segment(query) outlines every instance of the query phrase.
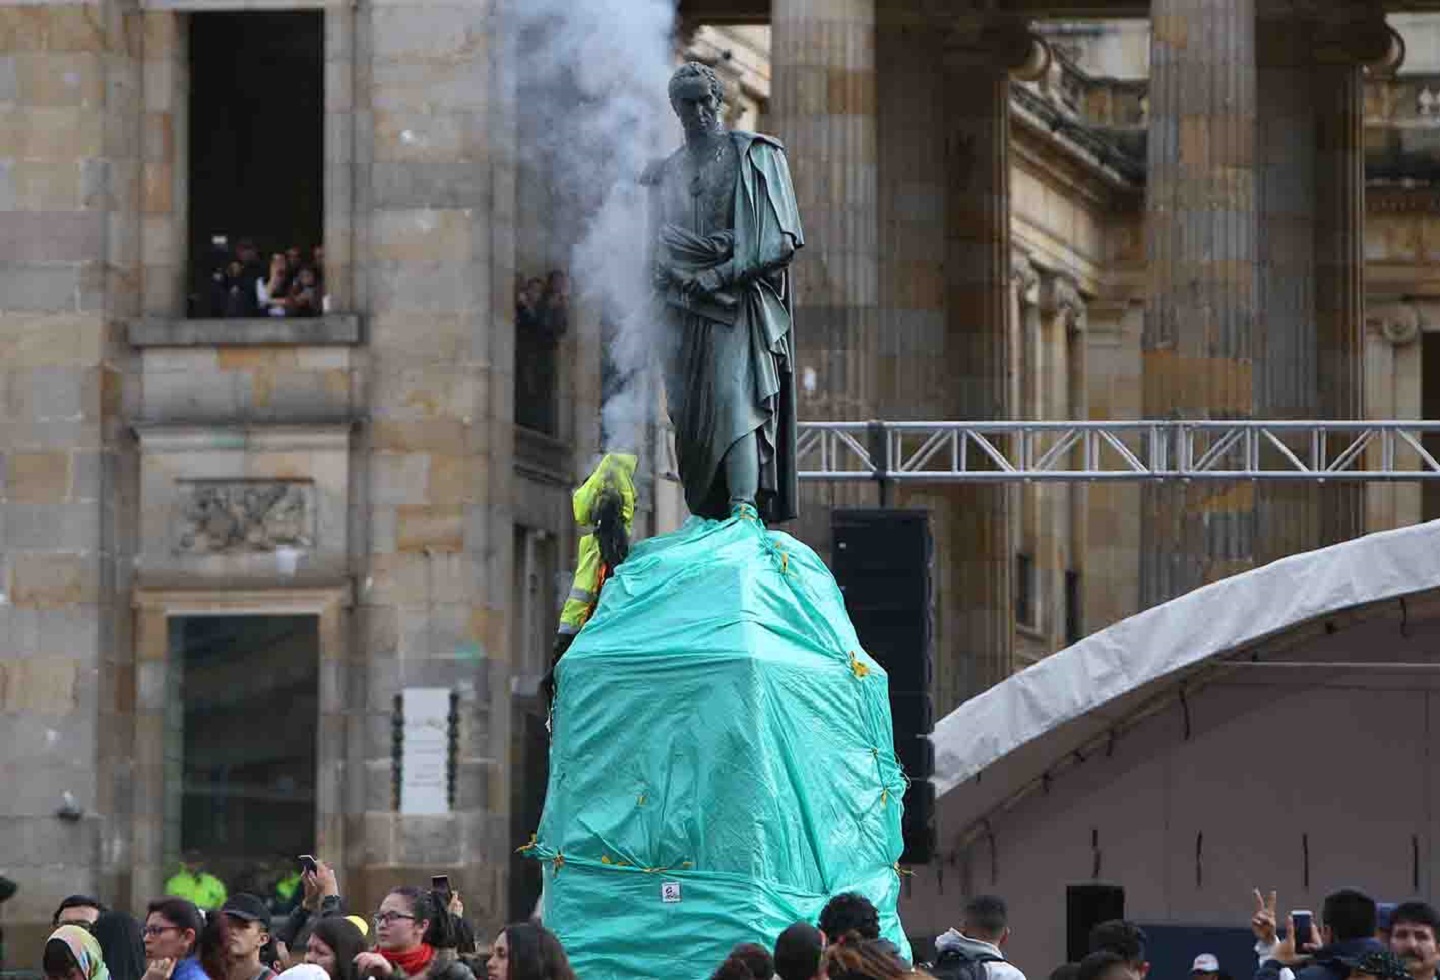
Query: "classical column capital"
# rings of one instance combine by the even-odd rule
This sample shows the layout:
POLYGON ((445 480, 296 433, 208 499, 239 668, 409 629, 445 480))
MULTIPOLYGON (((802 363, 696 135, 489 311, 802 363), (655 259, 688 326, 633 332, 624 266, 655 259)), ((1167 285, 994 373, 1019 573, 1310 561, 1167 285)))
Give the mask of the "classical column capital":
POLYGON ((1376 334, 1395 347, 1405 346, 1418 340, 1422 331, 1422 317, 1419 309, 1415 304, 1405 301, 1399 301, 1388 303, 1383 303, 1368 311, 1365 318, 1367 331, 1376 334))
POLYGON ((1087 314, 1087 304, 1074 279, 1066 274, 1052 273, 1041 277, 1040 300, 1041 309, 1046 315, 1060 318, 1064 324, 1068 333, 1077 333, 1083 331, 1087 314))
POLYGON ((1012 15, 973 13, 945 18, 947 64, 966 66, 982 63, 1007 72, 1018 81, 1037 81, 1045 77, 1054 61, 1054 55, 1050 45, 1033 31, 1029 19, 1012 15))
POLYGON ((1011 280, 1015 287, 1017 295, 1022 305, 1033 305, 1038 302, 1038 295, 1036 291, 1040 282, 1040 275, 1026 253, 1017 250, 1012 253, 1011 268, 1011 280))
POLYGON ((1374 74, 1387 77, 1398 70, 1405 58, 1405 44, 1402 36, 1387 23, 1383 7, 1368 0, 1332 2, 1321 5, 1314 15, 1314 56, 1317 63, 1334 65, 1353 64, 1363 65, 1374 74))

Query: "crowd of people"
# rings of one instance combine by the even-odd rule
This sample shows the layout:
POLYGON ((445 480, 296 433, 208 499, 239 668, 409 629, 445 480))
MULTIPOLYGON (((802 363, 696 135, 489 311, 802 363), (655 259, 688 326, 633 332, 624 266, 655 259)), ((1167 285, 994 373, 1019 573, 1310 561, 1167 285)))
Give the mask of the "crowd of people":
MULTIPOLYGON (((483 949, 458 893, 408 886, 392 888, 369 919, 346 913, 332 868, 320 861, 300 879, 301 900, 291 913, 275 917, 268 903, 249 893, 230 895, 209 913, 187 898, 169 895, 149 903, 143 922, 83 895, 67 898, 54 913, 54 931, 42 952, 45 980, 392 980, 576 980, 561 940, 537 920, 508 925, 483 949)), ((798 921, 779 934, 772 947, 749 941, 736 946, 717 967, 676 959, 675 977, 705 975, 720 980, 1027 980, 1005 955, 1011 938, 1005 901, 992 895, 971 898, 957 922, 911 965, 881 933, 878 909, 861 895, 847 892, 830 900, 815 922, 798 921)), ((1227 980, 1252 973, 1254 980, 1440 980, 1440 913, 1423 900, 1383 906, 1356 889, 1341 889, 1326 898, 1319 921, 1277 923, 1275 896, 1256 896, 1254 961, 1224 970, 1214 954, 1202 952, 1194 958, 1190 980, 1227 980)), ((1093 927, 1084 959, 1056 967, 1048 980, 1152 980, 1145 932, 1133 922, 1114 920, 1093 927)))
MULTIPOLYGON (((300 875, 301 900, 289 914, 275 915, 269 902, 247 892, 225 895, 216 908, 206 909, 185 896, 167 895, 149 903, 142 921, 86 895, 66 898, 53 915, 54 930, 43 949, 40 965, 47 980, 275 980, 452 980, 527 980, 540 977, 572 977, 558 940, 536 923, 509 925, 483 952, 458 893, 413 886, 393 887, 370 918, 347 913, 333 868, 320 861, 300 875)), ((181 873, 216 898, 225 891, 218 881, 191 868, 181 873)))
POLYGON ((260 317, 316 317, 325 312, 327 303, 324 282, 324 246, 315 246, 307 257, 299 246, 292 246, 284 252, 275 252, 264 264, 254 243, 247 239, 240 240, 231 252, 225 239, 217 239, 205 305, 209 317, 243 318, 260 317))

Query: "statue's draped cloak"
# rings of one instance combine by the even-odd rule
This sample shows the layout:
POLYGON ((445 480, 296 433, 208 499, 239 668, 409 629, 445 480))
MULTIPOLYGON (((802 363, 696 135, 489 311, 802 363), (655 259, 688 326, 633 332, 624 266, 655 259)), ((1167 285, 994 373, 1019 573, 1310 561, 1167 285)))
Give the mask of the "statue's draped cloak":
MULTIPOLYGON (((659 197, 658 257, 688 272, 730 266, 732 283, 716 300, 694 299, 688 302, 673 288, 656 306, 668 341, 663 352, 669 413, 676 430, 678 465, 688 508, 697 516, 728 517, 730 503, 721 464, 728 449, 751 432, 756 432, 760 456, 760 489, 756 503, 763 519, 774 524, 797 516, 798 486, 795 461, 796 409, 794 377, 793 286, 784 261, 790 249, 803 246, 803 234, 783 145, 769 136, 731 132, 738 156, 732 229, 695 229, 688 215, 677 214, 659 197)), ((683 150, 648 173, 646 182, 658 187, 683 175, 683 150)))

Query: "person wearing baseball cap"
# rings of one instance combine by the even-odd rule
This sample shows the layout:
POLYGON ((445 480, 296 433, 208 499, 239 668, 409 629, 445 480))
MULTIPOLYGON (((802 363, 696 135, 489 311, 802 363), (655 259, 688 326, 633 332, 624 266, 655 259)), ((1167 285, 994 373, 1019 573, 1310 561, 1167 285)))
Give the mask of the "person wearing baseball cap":
POLYGON ((239 893, 227 898, 220 910, 226 921, 227 931, 226 951, 229 963, 226 980, 272 980, 275 972, 262 963, 262 951, 270 941, 271 917, 265 902, 256 896, 248 893, 239 893))
POLYGON ((1218 976, 1220 969, 1217 957, 1210 953, 1202 953, 1194 959, 1191 969, 1191 978, 1210 978, 1218 976))

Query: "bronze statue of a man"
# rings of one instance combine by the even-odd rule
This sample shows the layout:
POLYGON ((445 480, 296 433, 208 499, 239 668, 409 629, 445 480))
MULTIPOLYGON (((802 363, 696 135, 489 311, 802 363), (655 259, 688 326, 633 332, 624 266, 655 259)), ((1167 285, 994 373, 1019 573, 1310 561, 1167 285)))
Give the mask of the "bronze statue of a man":
POLYGON ((792 289, 788 267, 804 239, 783 146, 771 136, 725 130, 719 117, 725 91, 717 75, 707 66, 691 62, 676 70, 669 85, 670 101, 684 128, 685 145, 647 170, 644 182, 651 187, 654 228, 654 281, 665 338, 665 381, 670 415, 675 427, 680 475, 688 507, 693 514, 714 518, 754 512, 769 523, 789 520, 798 514, 795 460, 796 414, 793 358, 792 289))

